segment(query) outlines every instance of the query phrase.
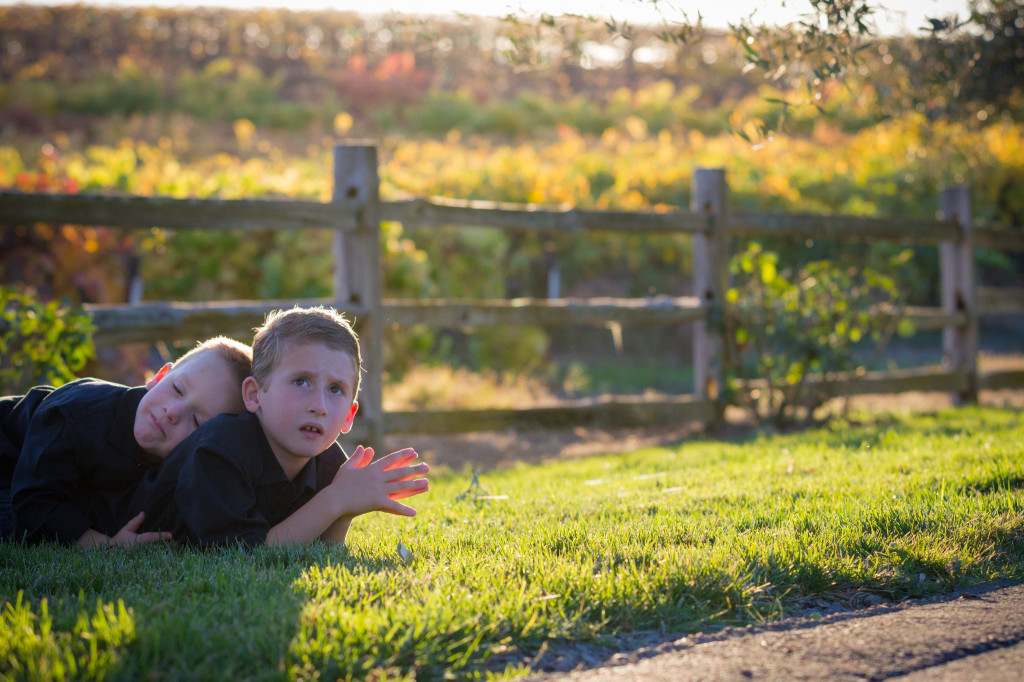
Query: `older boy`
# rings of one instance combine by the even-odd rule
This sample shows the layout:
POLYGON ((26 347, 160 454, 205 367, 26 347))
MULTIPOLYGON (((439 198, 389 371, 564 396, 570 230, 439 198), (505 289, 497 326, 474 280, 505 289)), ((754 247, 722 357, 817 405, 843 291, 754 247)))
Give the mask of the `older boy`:
POLYGON ((53 540, 82 547, 111 544, 111 535, 117 545, 162 537, 134 535, 140 519, 124 525, 122 507, 146 471, 159 465, 174 447, 201 424, 224 412, 238 412, 244 409, 239 390, 251 367, 251 350, 243 344, 220 336, 202 343, 173 364, 169 363, 142 387, 133 388, 94 379, 80 379, 48 392, 34 389, 8 415, 3 425, 11 447, 23 436, 19 453, 3 453, 4 459, 17 458, 11 482, 11 500, 15 534, 30 541, 53 540), (32 413, 26 428, 25 411, 32 413))
POLYGON ((331 542, 343 542, 353 517, 374 510, 412 516, 415 510, 395 500, 427 491, 426 464, 410 465, 419 455, 407 448, 371 463, 373 451, 359 446, 350 460, 335 440, 350 429, 357 410, 361 357, 357 338, 347 319, 332 309, 316 307, 273 312, 254 337, 252 375, 243 382, 242 395, 247 412, 236 416, 221 415, 181 443, 159 470, 147 476, 136 492, 137 505, 147 513, 143 528, 171 532, 176 539, 204 546, 240 542, 248 545, 308 543, 318 538, 331 542))

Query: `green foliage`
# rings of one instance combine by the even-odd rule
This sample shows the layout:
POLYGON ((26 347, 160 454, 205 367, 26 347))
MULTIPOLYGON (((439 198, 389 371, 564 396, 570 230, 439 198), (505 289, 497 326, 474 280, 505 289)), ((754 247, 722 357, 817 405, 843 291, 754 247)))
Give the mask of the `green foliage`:
POLYGON ((75 378, 75 373, 83 367, 88 359, 94 357, 92 334, 95 328, 88 314, 77 307, 59 301, 41 302, 30 293, 0 285, 0 395, 11 395, 23 393, 33 386, 48 384, 58 386, 75 378))
MULTIPOLYGON (((474 474, 434 469, 429 494, 411 500, 419 513, 412 519, 370 513, 355 520, 345 548, 326 546, 201 551, 164 544, 91 553, 59 546, 0 542, 0 603, 11 629, 0 631, 0 649, 17 641, 16 658, 5 654, 0 665, 31 661, 41 669, 81 656, 93 644, 118 658, 104 679, 420 679, 510 677, 530 673, 518 663, 565 645, 642 632, 684 634, 773 621, 826 600, 853 606, 865 597, 896 603, 997 579, 1024 580, 1024 499, 1023 422, 1016 410, 975 407, 924 414, 865 415, 860 427, 837 421, 828 428, 728 443, 693 439, 676 446, 494 469, 474 474), (101 604, 111 636, 92 623, 101 611, 83 605, 101 604), (91 624, 77 637, 76 624, 87 617, 91 624)), ((8 666, 0 676, 24 678, 8 666)))
POLYGON ((305 103, 292 101, 280 95, 284 77, 280 73, 267 77, 256 67, 244 62, 234 62, 228 59, 218 59, 209 63, 198 73, 188 70, 183 71, 178 78, 177 90, 180 94, 175 100, 176 108, 204 119, 250 120, 258 126, 298 130, 305 129, 313 119, 313 109, 305 103))
MULTIPOLYGON (((727 365, 731 391, 739 402, 749 408, 757 420, 782 425, 795 421, 799 412, 804 411, 804 421, 812 421, 815 410, 830 398, 828 383, 864 373, 866 364, 855 352, 866 344, 874 344, 876 359, 897 330, 903 335, 912 334, 912 325, 901 316, 906 299, 897 278, 868 267, 843 266, 828 260, 813 261, 795 270, 780 270, 778 253, 765 251, 760 244, 751 243, 745 251, 734 255, 729 266, 735 282, 725 296, 731 311, 725 315, 726 343, 730 352, 727 365), (814 392, 807 383, 813 377, 825 379, 814 392)), ((911 252, 907 249, 890 260, 891 271, 908 262, 911 252)))
POLYGON ((24 592, 19 592, 13 603, 7 602, 0 616, 0 678, 31 681, 58 680, 103 680, 108 676, 121 654, 120 650, 135 638, 135 625, 133 615, 121 599, 115 604, 97 603, 95 614, 90 616, 83 606, 83 598, 80 593, 78 612, 74 624, 69 628, 59 623, 55 624, 46 599, 40 601, 38 614, 23 600, 24 592))

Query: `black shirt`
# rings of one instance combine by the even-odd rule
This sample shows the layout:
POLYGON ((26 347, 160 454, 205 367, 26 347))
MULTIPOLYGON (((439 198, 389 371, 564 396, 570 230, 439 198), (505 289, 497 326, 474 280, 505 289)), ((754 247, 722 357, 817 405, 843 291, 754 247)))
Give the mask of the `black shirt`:
POLYGON ((38 405, 31 419, 15 469, 12 484, 12 507, 17 535, 25 533, 29 541, 53 540, 72 545, 89 528, 113 536, 125 524, 122 508, 129 494, 149 469, 158 465, 161 459, 145 452, 134 439, 134 425, 137 409, 146 391, 145 387, 132 388, 95 379, 80 379, 56 389, 38 405))
POLYGON ((256 415, 247 412, 240 415, 220 415, 208 421, 175 448, 160 468, 146 476, 135 492, 134 508, 147 512, 142 531, 170 531, 176 540, 202 546, 225 545, 238 542, 251 546, 265 544, 270 529, 292 514, 330 483, 347 456, 336 442, 306 464, 294 478, 289 481, 271 449, 256 415))
POLYGON ((0 489, 10 488, 14 470, 32 417, 40 404, 55 389, 50 386, 39 386, 31 389, 24 395, 0 397, 0 489))

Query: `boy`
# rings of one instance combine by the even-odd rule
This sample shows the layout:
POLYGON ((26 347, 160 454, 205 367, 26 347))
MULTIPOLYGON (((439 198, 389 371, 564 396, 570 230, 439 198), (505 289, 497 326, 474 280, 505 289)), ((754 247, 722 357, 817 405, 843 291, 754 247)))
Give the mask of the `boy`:
POLYGON ((243 382, 242 395, 247 412, 236 416, 221 415, 183 441, 159 470, 147 476, 136 492, 136 508, 146 512, 145 529, 170 532, 175 539, 203 546, 240 542, 248 545, 308 543, 318 538, 330 542, 344 542, 352 517, 378 510, 413 517, 415 510, 395 500, 427 491, 426 464, 409 466, 418 456, 412 449, 401 450, 372 463, 373 449, 359 447, 349 460, 335 440, 350 429, 358 407, 356 400, 360 382, 361 358, 358 340, 348 321, 333 309, 314 307, 272 312, 254 337, 252 374, 243 382))
POLYGON ((17 401, 13 408, 0 410, 7 413, 0 427, 4 432, 2 460, 15 462, 10 487, 14 533, 31 541, 52 540, 81 547, 112 544, 127 544, 161 537, 134 535, 141 518, 124 526, 121 507, 147 470, 156 467, 174 447, 201 424, 221 413, 243 411, 239 388, 251 369, 251 350, 243 344, 220 336, 202 343, 173 364, 169 363, 142 387, 133 388, 94 379, 80 379, 56 389, 36 388, 23 397, 2 400, 17 401))

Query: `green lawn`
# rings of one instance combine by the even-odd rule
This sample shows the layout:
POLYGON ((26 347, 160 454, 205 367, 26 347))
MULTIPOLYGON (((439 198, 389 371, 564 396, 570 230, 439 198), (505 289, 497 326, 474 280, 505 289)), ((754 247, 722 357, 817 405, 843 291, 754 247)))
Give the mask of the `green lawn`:
POLYGON ((88 553, 48 546, 0 545, 0 679, 363 679, 374 677, 433 679, 501 675, 489 657, 519 661, 548 644, 633 631, 687 632, 780 618, 810 597, 832 597, 859 588, 887 599, 919 596, 996 578, 1024 578, 1024 421, 1018 411, 965 407, 927 415, 874 416, 867 426, 840 426, 796 434, 762 436, 740 444, 695 440, 681 445, 480 474, 478 488, 470 488, 471 472, 439 472, 414 521, 376 515, 356 521, 347 548, 198 552, 167 545, 88 553))

